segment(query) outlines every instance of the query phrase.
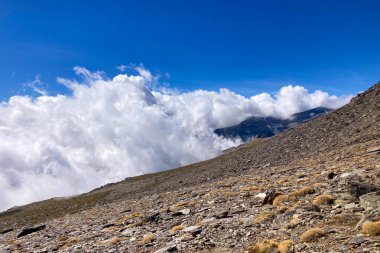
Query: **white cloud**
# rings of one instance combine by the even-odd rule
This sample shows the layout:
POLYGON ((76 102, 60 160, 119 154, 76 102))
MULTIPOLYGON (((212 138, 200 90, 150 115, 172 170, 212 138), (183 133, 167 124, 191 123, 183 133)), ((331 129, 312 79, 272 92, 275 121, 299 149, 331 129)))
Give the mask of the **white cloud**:
POLYGON ((142 77, 148 82, 154 81, 153 80, 154 78, 151 72, 148 70, 142 65, 135 67, 135 69, 141 77, 142 77))
MULTIPOLYGON (((47 95, 47 91, 42 87, 42 82, 40 81, 40 77, 38 74, 33 81, 23 84, 25 85, 23 86, 31 89, 35 92, 40 95, 45 96, 47 95)), ((14 76, 13 74, 12 77, 14 76)))
POLYGON ((126 71, 128 68, 128 66, 121 64, 121 65, 116 67, 116 69, 120 70, 122 72, 126 71))
POLYGON ((84 68, 76 67, 75 72, 83 77, 83 81, 57 79, 73 91, 71 96, 49 96, 45 93, 40 92, 41 96, 34 99, 26 96, 15 96, 10 98, 8 102, 0 104, 0 184, 0 210, 38 200, 55 196, 61 196, 81 193, 109 182, 117 181, 127 177, 179 166, 214 157, 222 150, 240 143, 219 138, 213 134, 213 129, 234 124, 252 115, 286 117, 293 113, 319 106, 336 108, 348 102, 351 97, 336 97, 321 91, 310 93, 304 88, 299 86, 284 86, 274 97, 264 93, 247 98, 225 89, 214 91, 199 90, 185 93, 164 89, 150 91, 147 84, 155 78, 141 66, 138 76, 119 75, 111 79, 105 78, 102 72, 91 72, 84 68))

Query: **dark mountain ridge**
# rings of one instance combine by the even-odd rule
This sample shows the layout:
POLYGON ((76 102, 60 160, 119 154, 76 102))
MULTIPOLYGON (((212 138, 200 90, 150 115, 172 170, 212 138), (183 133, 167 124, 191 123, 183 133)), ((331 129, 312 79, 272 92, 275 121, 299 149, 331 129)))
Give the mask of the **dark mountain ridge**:
POLYGON ((273 136, 279 133, 283 132, 290 127, 294 126, 300 123, 323 114, 324 114, 329 112, 333 110, 323 107, 317 107, 309 110, 293 114, 287 119, 283 119, 272 117, 262 117, 254 116, 250 117, 238 124, 233 126, 222 128, 215 129, 214 133, 220 136, 233 139, 238 138, 242 139, 245 142, 255 138, 264 138, 273 136))

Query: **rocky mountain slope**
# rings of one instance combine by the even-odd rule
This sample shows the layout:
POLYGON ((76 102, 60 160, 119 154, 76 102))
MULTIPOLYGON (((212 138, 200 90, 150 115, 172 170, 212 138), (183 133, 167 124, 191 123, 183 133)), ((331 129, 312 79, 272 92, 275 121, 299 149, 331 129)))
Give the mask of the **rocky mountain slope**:
POLYGON ((327 113, 332 110, 327 108, 322 107, 318 107, 313 109, 294 114, 288 119, 283 119, 271 117, 256 117, 254 116, 247 119, 236 125, 228 127, 215 129, 214 133, 220 136, 233 139, 238 138, 242 139, 245 142, 254 138, 262 138, 274 136, 276 134, 283 132, 287 129, 305 121, 315 117, 319 115, 327 113))
POLYGON ((271 138, 261 139, 248 143, 225 155, 206 161, 173 170, 126 179, 121 182, 104 186, 89 193, 69 198, 54 199, 14 208, 0 214, 0 252, 198 252, 380 252, 380 82, 366 92, 357 96, 347 105, 335 111, 308 121, 271 138))

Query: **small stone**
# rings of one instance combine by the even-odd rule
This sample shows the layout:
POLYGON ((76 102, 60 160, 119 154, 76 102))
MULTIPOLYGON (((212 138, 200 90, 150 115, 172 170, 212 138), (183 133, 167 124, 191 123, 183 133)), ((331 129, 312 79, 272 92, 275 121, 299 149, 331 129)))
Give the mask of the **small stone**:
POLYGON ((129 237, 133 235, 133 231, 129 230, 130 229, 125 229, 122 233, 123 236, 129 236, 129 237))
POLYGON ((210 217, 212 218, 208 218, 201 221, 201 223, 205 224, 206 223, 210 223, 216 220, 216 218, 214 217, 210 217))
POLYGON ((182 230, 185 232, 187 232, 195 234, 199 233, 203 230, 202 229, 200 226, 190 226, 182 230))
POLYGON ((353 203, 348 203, 350 204, 346 204, 342 207, 347 210, 353 209, 357 207, 357 204, 353 203))
POLYGON ((258 198, 263 199, 266 197, 266 193, 258 193, 258 194, 254 196, 254 197, 258 198))
POLYGON ((352 242, 352 244, 359 245, 361 245, 365 240, 360 236, 355 236, 355 237, 352 242))
POLYGON ((184 215, 189 215, 191 211, 190 209, 185 209, 178 211, 184 215))
POLYGON ((144 222, 157 222, 160 218, 160 213, 156 212, 156 213, 151 214, 148 216, 144 218, 144 222))
POLYGON ((218 219, 222 219, 227 217, 229 212, 227 211, 229 210, 224 210, 220 212, 215 214, 214 216, 213 214, 214 217, 218 219))

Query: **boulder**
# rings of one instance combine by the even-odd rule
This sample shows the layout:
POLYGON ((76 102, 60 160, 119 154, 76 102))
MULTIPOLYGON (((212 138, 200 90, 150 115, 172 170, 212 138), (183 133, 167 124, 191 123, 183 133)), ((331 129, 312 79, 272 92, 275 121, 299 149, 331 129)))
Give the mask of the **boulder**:
POLYGON ((380 208, 380 191, 376 191, 378 192, 374 192, 370 193, 360 196, 360 205, 366 209, 376 209, 380 208))
POLYGON ((355 197, 357 198, 363 195, 371 192, 375 192, 380 190, 380 187, 369 183, 358 181, 348 181, 347 183, 347 187, 350 194, 355 197))

